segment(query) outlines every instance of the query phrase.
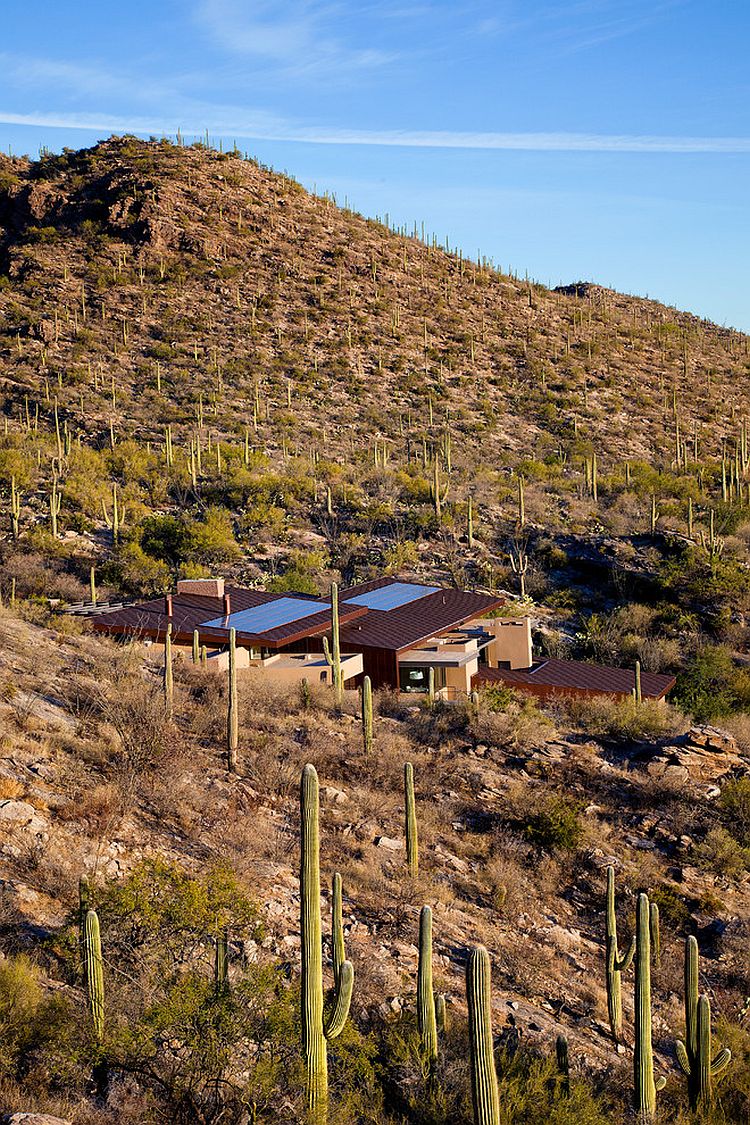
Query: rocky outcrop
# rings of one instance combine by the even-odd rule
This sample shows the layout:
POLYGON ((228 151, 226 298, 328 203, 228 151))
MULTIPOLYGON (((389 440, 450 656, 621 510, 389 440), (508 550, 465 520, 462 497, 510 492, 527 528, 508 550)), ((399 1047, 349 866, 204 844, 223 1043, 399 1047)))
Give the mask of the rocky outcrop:
POLYGON ((735 739, 728 733, 717 728, 695 726, 672 744, 661 748, 650 758, 646 767, 649 775, 676 783, 699 782, 713 782, 732 772, 746 770, 748 766, 748 759, 741 752, 735 739))

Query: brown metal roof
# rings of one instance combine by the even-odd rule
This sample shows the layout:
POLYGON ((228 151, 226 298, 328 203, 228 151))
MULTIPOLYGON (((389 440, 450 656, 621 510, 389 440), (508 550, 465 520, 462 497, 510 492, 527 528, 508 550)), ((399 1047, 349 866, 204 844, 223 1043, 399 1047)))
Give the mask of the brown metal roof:
MULTIPOLYGON (((392 610, 378 610, 346 604, 349 599, 399 580, 393 578, 381 578, 349 588, 340 593, 341 644, 357 651, 359 647, 381 648, 396 652, 411 648, 441 632, 460 625, 504 604, 504 599, 452 589, 443 589, 392 610)), ((228 629, 213 627, 206 630, 205 623, 223 615, 223 600, 219 598, 175 593, 172 597, 172 618, 166 616, 165 598, 161 597, 89 618, 95 630, 115 635, 135 635, 163 641, 171 619, 174 641, 187 644, 197 628, 202 643, 227 644, 228 629)), ((284 595, 234 587, 226 590, 230 597, 231 614, 289 596, 300 597, 310 601, 321 601, 321 611, 259 634, 237 632, 237 643, 279 648, 305 638, 330 633, 330 608, 323 600, 303 595, 284 595)))
MULTIPOLYGON (((491 595, 478 594, 454 589, 440 589, 436 592, 390 610, 370 609, 357 621, 341 629, 341 645, 356 650, 359 645, 400 652, 413 647, 443 631, 456 627, 502 606, 505 600, 491 595)), ((342 606, 349 599, 399 580, 394 578, 381 578, 349 588, 341 594, 342 606)))
MULTIPOLYGON (((554 659, 550 658, 535 663, 530 669, 512 670, 507 667, 492 668, 482 667, 474 678, 475 682, 501 682, 515 688, 536 690, 541 694, 551 694, 555 692, 592 695, 599 694, 630 696, 635 686, 635 670, 593 664, 576 661, 554 659)), ((641 672, 641 689, 643 698, 662 699, 676 682, 675 676, 645 672, 641 672)))
MULTIPOLYGON (((173 638, 178 643, 191 641, 194 630, 198 630, 201 643, 227 644, 229 629, 221 627, 204 628, 205 623, 222 616, 224 604, 221 598, 182 594, 172 594, 172 618, 167 618, 165 598, 162 597, 90 618, 95 630, 116 635, 135 635, 164 641, 170 620, 173 628, 173 638)), ((256 643, 265 647, 277 648, 326 630, 330 625, 330 606, 322 603, 319 612, 260 633, 247 633, 237 630, 237 643, 247 645, 256 643)), ((230 598, 231 614, 274 601, 286 595, 233 587, 226 590, 230 598)), ((353 620, 367 611, 353 606, 341 612, 341 622, 353 620)), ((313 602, 320 600, 309 596, 295 594, 294 597, 313 602)))

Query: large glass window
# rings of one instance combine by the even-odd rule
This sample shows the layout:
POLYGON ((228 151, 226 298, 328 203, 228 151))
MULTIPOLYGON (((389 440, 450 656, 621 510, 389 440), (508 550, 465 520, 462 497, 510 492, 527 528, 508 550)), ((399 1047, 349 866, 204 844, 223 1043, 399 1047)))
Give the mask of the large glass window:
MULTIPOLYGON (((405 693, 427 693, 429 680, 429 666, 399 666, 399 676, 400 692, 405 693)), ((436 691, 446 686, 446 672, 444 667, 434 667, 434 685, 436 691)))

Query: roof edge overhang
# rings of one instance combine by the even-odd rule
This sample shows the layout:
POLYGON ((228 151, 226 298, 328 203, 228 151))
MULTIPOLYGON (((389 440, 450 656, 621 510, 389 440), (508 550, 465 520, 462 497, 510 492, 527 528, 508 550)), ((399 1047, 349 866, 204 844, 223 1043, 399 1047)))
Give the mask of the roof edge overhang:
POLYGON ((409 643, 396 649, 392 650, 398 655, 418 647, 428 641, 462 625, 467 624, 487 613, 503 607, 506 603, 506 598, 498 598, 475 613, 468 615, 463 615, 453 622, 449 622, 409 643))

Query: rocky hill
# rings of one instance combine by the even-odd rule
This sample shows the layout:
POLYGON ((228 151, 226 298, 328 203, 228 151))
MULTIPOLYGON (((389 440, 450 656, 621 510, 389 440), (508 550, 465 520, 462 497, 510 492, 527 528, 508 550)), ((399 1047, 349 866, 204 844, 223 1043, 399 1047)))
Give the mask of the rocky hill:
POLYGON ((351 1021, 330 1049, 331 1125, 465 1125, 471 1118, 464 974, 468 948, 480 941, 490 950, 503 1125, 591 1125, 628 1120, 632 1081, 633 971, 624 975, 624 1041, 613 1044, 604 989, 605 868, 615 867, 621 948, 633 933, 639 891, 660 908, 661 957, 653 966, 654 1035, 661 1121, 693 1121, 673 1042, 683 1034, 683 943, 696 935, 717 1040, 735 1055, 702 1122, 745 1122, 750 1112, 749 937, 750 919, 750 678, 746 667, 750 526, 747 338, 663 306, 582 283, 555 292, 437 247, 421 231, 391 231, 235 154, 124 138, 37 161, 0 157, 0 685, 0 1110, 53 1112, 77 1124, 294 1122, 304 1119, 299 1041, 299 773, 307 761, 320 773, 322 882, 343 874, 345 936, 356 979, 351 1021), (375 754, 364 754, 356 696, 339 708, 327 694, 282 693, 249 674, 241 686, 239 773, 225 770, 226 686, 221 677, 177 659, 174 717, 165 715, 159 654, 102 641, 61 610, 96 586, 99 598, 167 590, 175 577, 217 573, 279 589, 317 590, 386 571, 521 593, 534 621, 536 649, 679 673, 673 707, 612 702, 537 704, 504 691, 487 691, 476 705, 406 707, 385 693, 376 699, 375 754), (415 1019, 419 908, 432 905, 435 985, 447 997, 450 1021, 431 1080, 415 1019), (101 921, 107 1018, 101 1039, 92 1032, 77 936, 81 875, 101 921), (414 879, 404 861, 403 762, 414 763, 422 861, 414 879), (229 990, 215 987, 212 962, 225 925, 229 930, 229 990), (557 1036, 567 1037, 571 1069, 569 1097, 553 1061, 557 1036))

